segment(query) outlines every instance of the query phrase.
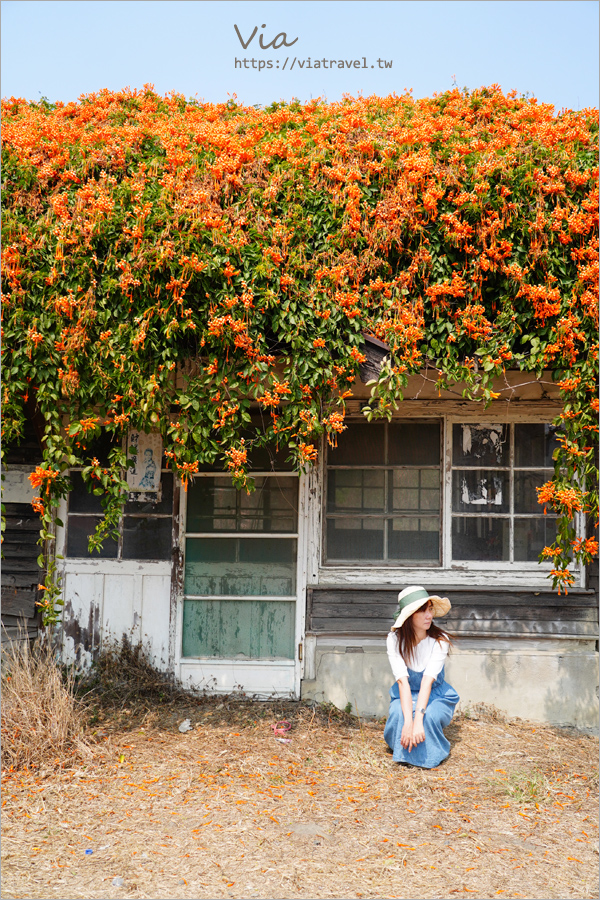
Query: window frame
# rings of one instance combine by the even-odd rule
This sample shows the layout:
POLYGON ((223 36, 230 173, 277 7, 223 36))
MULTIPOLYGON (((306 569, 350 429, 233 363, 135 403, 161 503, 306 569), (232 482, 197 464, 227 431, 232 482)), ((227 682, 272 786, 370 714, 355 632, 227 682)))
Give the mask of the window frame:
MULTIPOLYGON (((94 553, 88 553, 84 556, 73 556, 68 554, 69 528, 71 518, 100 517, 103 513, 97 513, 70 511, 69 506, 69 495, 66 500, 63 555, 66 560, 73 561, 78 560, 110 562, 169 562, 171 558, 173 547, 171 549, 171 553, 168 558, 142 557, 123 557, 123 538, 124 518, 158 518, 171 520, 171 533, 173 519, 175 512, 173 501, 170 513, 131 512, 123 510, 119 518, 118 527, 117 555, 113 556, 104 556, 94 553)), ((173 478, 173 500, 175 496, 175 490, 176 478, 171 469, 163 466, 161 470, 161 482, 163 474, 171 474, 173 478)), ((69 474, 76 472, 82 472, 84 467, 74 467, 69 470, 69 474)), ((126 503, 131 502, 128 496, 126 503)))
MULTIPOLYGON (((330 514, 327 509, 328 500, 329 474, 330 469, 341 470, 372 470, 385 472, 384 491, 387 507, 390 488, 388 472, 396 470, 436 470, 440 471, 439 505, 440 539, 443 534, 444 496, 443 486, 444 456, 444 424, 438 416, 425 416, 408 418, 400 417, 380 423, 384 426, 384 458, 388 457, 389 426, 407 424, 418 422, 425 423, 439 422, 440 430, 439 465, 395 465, 388 463, 352 466, 347 464, 329 466, 326 458, 324 465, 324 493, 322 539, 322 564, 328 567, 372 567, 381 566, 387 568, 425 567, 438 569, 442 567, 442 540, 440 544, 437 562, 433 559, 400 562, 396 559, 383 558, 371 560, 365 559, 354 562, 336 559, 327 560, 327 523, 330 518, 362 518, 382 519, 386 522, 395 518, 410 518, 408 513, 396 513, 392 510, 379 513, 356 513, 346 516, 342 514, 330 514)), ((383 533, 384 554, 389 544, 387 525, 383 533)), ((348 420, 348 424, 370 424, 354 418, 348 420)), ((412 514, 413 518, 422 516, 420 510, 412 514)), ((424 512, 423 517, 434 518, 434 513, 429 514, 424 512)))
MULTIPOLYGON (((512 416, 486 411, 481 413, 475 418, 473 412, 465 413, 450 412, 434 414, 425 408, 421 414, 393 417, 390 424, 437 419, 440 423, 441 441, 440 471, 441 475, 440 536, 440 563, 424 562, 400 562, 381 560, 344 561, 327 559, 327 523, 328 453, 324 452, 322 465, 321 542, 319 553, 319 570, 327 581, 332 579, 336 570, 348 572, 348 578, 360 571, 365 581, 380 580, 382 572, 397 573, 398 581, 403 581, 411 570, 434 581, 443 575, 452 574, 457 581, 468 581, 473 573, 480 572, 484 578, 494 573, 505 574, 510 582, 511 575, 517 576, 521 573, 532 581, 538 575, 541 585, 545 584, 553 562, 514 561, 514 521, 519 518, 539 518, 544 515, 541 505, 539 514, 514 514, 514 472, 527 469, 514 466, 514 426, 520 424, 551 424, 554 417, 551 413, 523 412, 512 416), (510 497, 509 512, 500 515, 510 520, 510 539, 509 560, 486 561, 482 560, 453 560, 452 555, 452 474, 454 470, 452 454, 452 434, 454 425, 464 425, 469 423, 483 425, 507 425, 510 433, 510 450, 508 470, 510 474, 510 497)), ((354 415, 347 418, 348 425, 365 423, 364 418, 354 415)), ((578 581, 584 578, 583 566, 572 567, 578 581)), ((583 531, 581 515, 577 514, 575 525, 579 537, 583 531)), ((551 467, 539 466, 528 470, 547 470, 550 478, 551 467)))

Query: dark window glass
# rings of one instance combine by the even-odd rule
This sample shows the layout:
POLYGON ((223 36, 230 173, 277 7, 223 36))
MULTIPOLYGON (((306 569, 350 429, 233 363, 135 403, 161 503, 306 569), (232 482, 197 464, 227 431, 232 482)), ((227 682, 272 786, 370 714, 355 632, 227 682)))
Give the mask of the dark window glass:
POLYGON ((143 559, 162 560, 171 558, 172 534, 172 517, 159 518, 150 516, 146 517, 123 516, 123 536, 122 559, 143 559))
POLYGON ((432 465, 437 467, 440 463, 440 422, 408 422, 407 423, 389 424, 388 429, 388 465, 424 466, 432 465))
POLYGON ((373 423, 364 424, 350 424, 347 429, 339 435, 337 448, 330 448, 328 452, 328 464, 332 466, 343 465, 359 466, 363 465, 385 465, 385 459, 384 451, 385 445, 385 424, 373 423))
POLYGON ((514 474, 514 509, 515 513, 529 513, 533 514, 541 512, 542 508, 537 500, 537 488, 541 487, 551 476, 550 472, 529 471, 525 472, 517 470, 514 474))
POLYGON ((503 425, 453 424, 453 465, 458 466, 473 466, 478 467, 507 466, 509 462, 509 426, 503 425))
POLYGON ((440 554, 439 518, 435 517, 403 517, 388 521, 388 558, 399 561, 427 561, 438 562, 440 554))
POLYGON ((107 465, 110 451, 116 445, 120 445, 122 439, 116 438, 113 433, 102 431, 99 437, 95 438, 86 448, 83 454, 86 464, 90 463, 92 458, 96 458, 100 464, 107 465))
POLYGON ((505 561, 509 559, 509 520, 489 517, 466 517, 454 516, 452 522, 452 555, 454 560, 495 561, 505 561))
POLYGON ((249 494, 234 487, 229 476, 219 477, 204 477, 194 479, 188 489, 187 531, 194 533, 238 531, 279 533, 296 531, 297 525, 298 491, 298 479, 294 477, 256 477, 255 490, 249 494))
POLYGON ((72 485, 72 489, 69 493, 68 500, 68 509, 69 513, 75 512, 80 513, 102 513, 103 509, 101 503, 102 495, 96 495, 88 490, 88 485, 83 480, 81 472, 73 470, 70 474, 70 480, 72 485))
POLYGON ((330 518, 327 522, 327 556, 329 560, 342 560, 351 562, 365 560, 382 560, 384 556, 384 534, 385 520, 380 518, 330 518))
POLYGON ((552 453, 559 446, 556 435, 558 431, 554 426, 547 424, 515 424, 515 451, 515 467, 553 467, 552 453))
POLYGON ((118 545, 117 541, 108 537, 104 539, 102 548, 99 553, 95 550, 91 555, 88 550, 88 540, 101 520, 101 516, 73 515, 68 517, 67 530, 67 548, 66 553, 67 557, 92 558, 108 559, 117 557, 118 545))
POLYGON ((514 524, 515 545, 514 550, 514 560, 519 561, 537 562, 544 547, 553 544, 556 538, 556 519, 548 517, 539 518, 516 518, 514 524))
POLYGON ((452 509, 456 512, 484 513, 495 512, 509 512, 509 473, 504 471, 475 470, 454 471, 452 481, 452 509))

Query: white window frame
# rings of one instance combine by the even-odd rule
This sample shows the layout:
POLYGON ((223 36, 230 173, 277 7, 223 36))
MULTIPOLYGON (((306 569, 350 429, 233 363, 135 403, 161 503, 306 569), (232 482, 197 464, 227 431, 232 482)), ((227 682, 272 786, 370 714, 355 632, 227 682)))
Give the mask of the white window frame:
MULTIPOLYGON (((442 478, 442 506, 440 512, 442 546, 439 564, 420 563, 416 564, 382 564, 378 561, 350 563, 329 562, 324 559, 324 539, 327 511, 326 483, 327 479, 327 453, 323 452, 320 470, 320 496, 321 522, 319 548, 313 556, 313 565, 318 571, 318 582, 322 584, 395 584, 404 585, 414 583, 480 586, 486 583, 505 586, 522 586, 551 589, 551 583, 548 577, 553 567, 553 562, 451 560, 452 504, 452 425, 472 423, 480 424, 548 424, 554 418, 548 414, 527 412, 509 415, 488 410, 477 411, 476 418, 472 411, 446 413, 429 411, 424 405, 422 412, 411 411, 410 420, 437 418, 441 420, 442 442, 441 474, 442 478)), ((570 568, 575 578, 574 587, 585 587, 585 567, 578 563, 570 568)), ((583 535, 584 525, 582 513, 576 516, 576 528, 578 536, 583 535)), ((392 422, 409 418, 399 410, 392 422)), ((348 418, 348 425, 362 423, 364 419, 348 418)), ((510 463, 512 468, 515 449, 511 447, 510 463)), ((514 513, 507 513, 506 517, 514 519, 514 513)), ((511 537, 511 557, 513 552, 511 537)))

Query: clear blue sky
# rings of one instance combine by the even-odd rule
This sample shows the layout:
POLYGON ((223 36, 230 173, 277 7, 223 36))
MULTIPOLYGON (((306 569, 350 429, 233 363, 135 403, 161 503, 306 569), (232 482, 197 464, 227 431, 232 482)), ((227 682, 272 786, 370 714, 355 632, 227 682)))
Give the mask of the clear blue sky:
POLYGON ((412 88, 415 97, 430 96, 453 86, 474 88, 498 82, 505 91, 527 92, 559 109, 598 106, 599 4, 593 0, 419 0, 332 2, 328 0, 245 2, 221 0, 132 0, 58 0, 3 0, 2 8, 1 55, 1 96, 68 101, 102 88, 140 87, 149 81, 161 93, 172 91, 218 103, 234 93, 243 104, 266 104, 280 99, 324 97, 333 102, 345 94, 384 95, 412 88), (261 49, 283 31, 291 47, 261 49), (257 30, 247 49, 243 48, 233 26, 237 25, 244 42, 257 30), (235 59, 248 61, 246 68, 235 68, 235 59))

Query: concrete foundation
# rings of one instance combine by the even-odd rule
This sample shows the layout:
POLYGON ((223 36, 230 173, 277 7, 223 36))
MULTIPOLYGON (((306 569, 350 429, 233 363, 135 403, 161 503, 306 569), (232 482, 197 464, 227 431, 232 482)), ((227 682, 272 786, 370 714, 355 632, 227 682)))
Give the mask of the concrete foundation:
MULTIPOLYGON (((446 679, 459 693, 463 710, 480 703, 494 707, 503 714, 541 723, 597 730, 599 687, 598 655, 595 642, 563 639, 539 641, 525 640, 478 639, 460 641, 452 650, 446 666, 446 679)), ((302 683, 302 699, 330 702, 342 709, 350 703, 355 714, 381 717, 387 714, 392 677, 383 640, 335 637, 319 638, 306 636, 305 678, 302 683)))

